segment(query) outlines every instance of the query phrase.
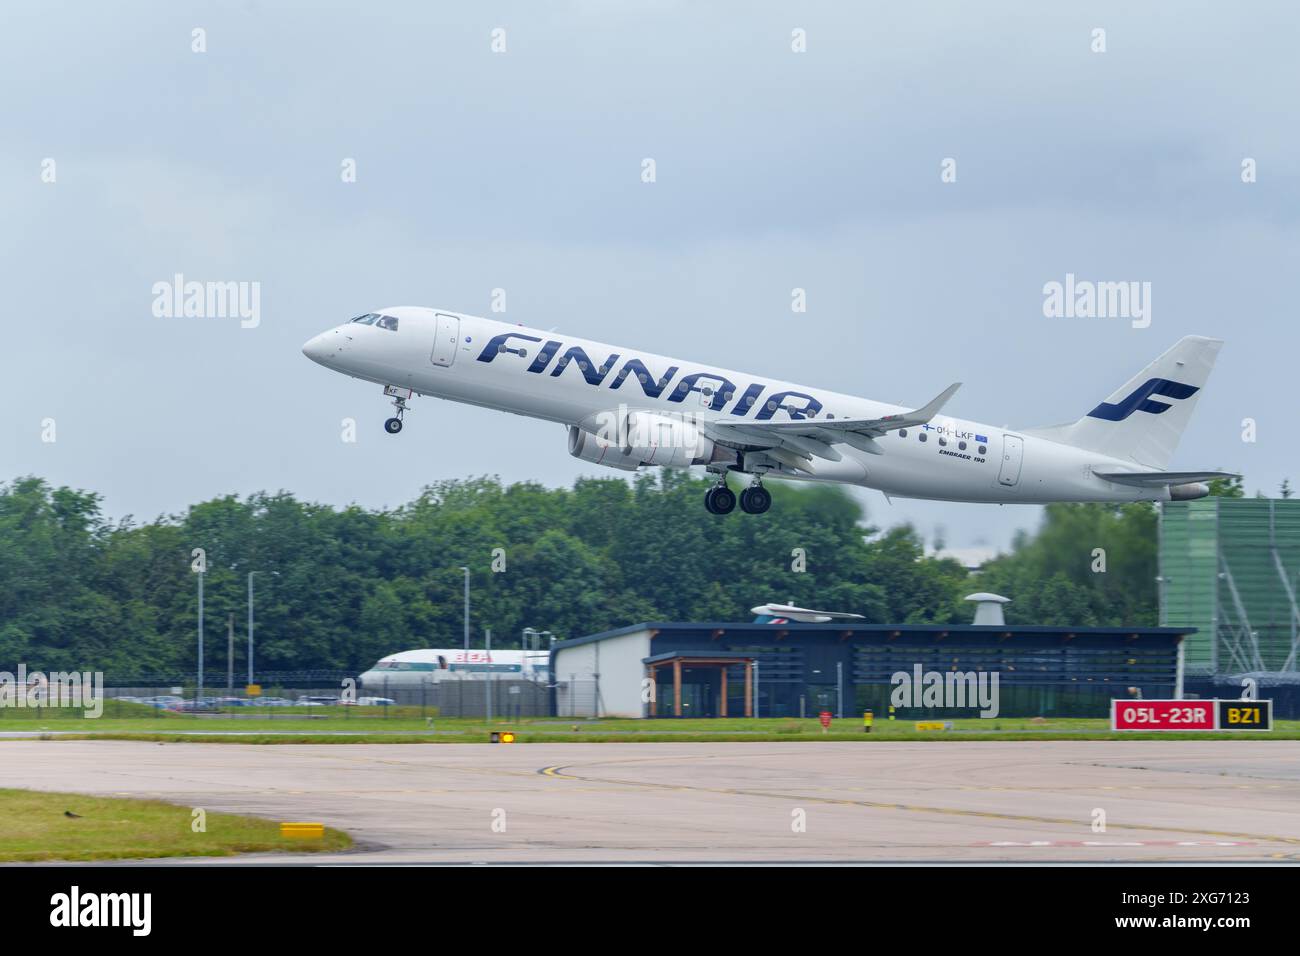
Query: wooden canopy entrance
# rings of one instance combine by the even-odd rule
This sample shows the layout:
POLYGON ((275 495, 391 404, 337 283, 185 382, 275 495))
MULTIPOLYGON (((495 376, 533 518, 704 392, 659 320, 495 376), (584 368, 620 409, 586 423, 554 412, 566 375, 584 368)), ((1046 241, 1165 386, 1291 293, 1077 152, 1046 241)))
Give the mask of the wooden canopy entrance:
POLYGON ((728 717, 728 667, 744 666, 744 717, 752 717, 754 708, 753 658, 740 653, 722 652, 709 653, 670 652, 643 659, 648 674, 658 694, 659 670, 667 668, 671 669, 673 710, 672 717, 682 717, 682 674, 684 668, 697 669, 716 668, 719 674, 720 688, 718 699, 719 705, 719 717, 728 717))

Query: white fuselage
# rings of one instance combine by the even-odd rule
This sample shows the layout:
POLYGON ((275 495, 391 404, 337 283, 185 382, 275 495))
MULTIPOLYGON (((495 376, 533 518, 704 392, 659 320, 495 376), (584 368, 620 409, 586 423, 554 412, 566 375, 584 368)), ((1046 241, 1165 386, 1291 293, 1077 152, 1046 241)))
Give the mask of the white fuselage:
MULTIPOLYGON (((305 345, 302 351, 319 364, 356 378, 432 396, 593 430, 598 419, 624 409, 740 424, 750 421, 786 421, 796 418, 877 418, 906 411, 903 407, 775 379, 459 313, 415 307, 384 309, 382 315, 396 318, 396 329, 350 322, 320 334, 305 345)), ((1093 473, 1134 469, 1135 462, 1117 459, 1033 435, 939 414, 924 426, 889 432, 878 439, 879 455, 838 444, 840 461, 818 461, 815 475, 777 466, 766 473, 793 479, 839 482, 878 489, 889 495, 970 502, 1014 503, 1169 500, 1169 488, 1114 484, 1093 473)))

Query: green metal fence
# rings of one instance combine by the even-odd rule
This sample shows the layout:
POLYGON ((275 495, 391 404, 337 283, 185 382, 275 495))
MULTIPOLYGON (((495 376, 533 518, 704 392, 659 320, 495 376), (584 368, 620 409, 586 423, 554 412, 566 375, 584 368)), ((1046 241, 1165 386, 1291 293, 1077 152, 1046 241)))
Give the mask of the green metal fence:
POLYGON ((1300 500, 1251 498, 1231 499, 1212 498, 1162 505, 1159 550, 1160 624, 1167 626, 1193 626, 1199 630, 1185 641, 1185 669, 1188 674, 1222 674, 1246 672, 1295 672, 1298 668, 1297 642, 1300 637, 1300 611, 1297 607, 1297 594, 1300 590, 1300 500))

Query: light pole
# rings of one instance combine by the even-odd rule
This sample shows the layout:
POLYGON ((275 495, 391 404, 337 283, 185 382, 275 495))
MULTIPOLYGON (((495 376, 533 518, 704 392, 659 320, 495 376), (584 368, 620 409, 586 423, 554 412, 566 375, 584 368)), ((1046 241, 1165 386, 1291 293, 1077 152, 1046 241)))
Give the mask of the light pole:
POLYGON ((837 674, 837 719, 843 719, 843 669, 842 662, 837 662, 836 666, 837 674))
POLYGON ((464 607, 463 636, 464 650, 468 651, 470 648, 470 568, 463 566, 460 568, 464 573, 464 607))
POLYGON ((523 629, 523 649, 541 651, 541 637, 554 637, 551 631, 540 631, 531 627, 527 627, 523 629))
POLYGON ((195 711, 199 708, 202 695, 204 676, 204 636, 203 632, 204 620, 204 594, 203 583, 205 574, 205 570, 199 570, 197 574, 198 578, 198 611, 197 678, 195 702, 195 711))
MULTIPOLYGON (((247 577, 248 581, 248 656, 247 664, 248 676, 247 683, 251 686, 254 682, 254 575, 259 572, 255 570, 249 572, 247 577)), ((279 571, 271 571, 272 576, 279 576, 279 571)))

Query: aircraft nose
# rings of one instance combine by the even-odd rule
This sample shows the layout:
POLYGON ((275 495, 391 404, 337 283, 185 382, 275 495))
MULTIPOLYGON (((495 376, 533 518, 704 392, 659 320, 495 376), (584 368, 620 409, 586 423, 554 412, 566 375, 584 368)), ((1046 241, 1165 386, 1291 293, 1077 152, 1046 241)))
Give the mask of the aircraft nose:
POLYGON ((335 347, 332 341, 337 335, 333 330, 315 336, 303 345, 302 351, 305 356, 318 363, 324 364, 335 351, 335 347))

